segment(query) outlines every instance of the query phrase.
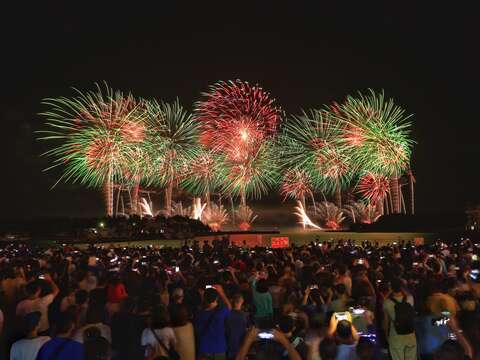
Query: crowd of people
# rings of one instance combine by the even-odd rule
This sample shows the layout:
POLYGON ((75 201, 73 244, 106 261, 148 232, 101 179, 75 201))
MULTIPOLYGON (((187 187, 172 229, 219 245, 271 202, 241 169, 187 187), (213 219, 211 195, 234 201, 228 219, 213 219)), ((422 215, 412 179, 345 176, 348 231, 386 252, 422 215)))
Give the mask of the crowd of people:
POLYGON ((66 245, 40 249, 22 244, 7 244, 0 249, 0 326, 2 346, 0 358, 15 360, 51 360, 218 359, 304 359, 315 360, 426 359, 445 360, 480 359, 480 311, 479 245, 468 239, 448 244, 438 241, 433 244, 416 246, 405 242, 382 245, 366 241, 360 244, 349 241, 313 242, 307 245, 279 249, 242 247, 230 244, 227 237, 210 243, 187 242, 180 248, 90 246, 87 250, 66 245))

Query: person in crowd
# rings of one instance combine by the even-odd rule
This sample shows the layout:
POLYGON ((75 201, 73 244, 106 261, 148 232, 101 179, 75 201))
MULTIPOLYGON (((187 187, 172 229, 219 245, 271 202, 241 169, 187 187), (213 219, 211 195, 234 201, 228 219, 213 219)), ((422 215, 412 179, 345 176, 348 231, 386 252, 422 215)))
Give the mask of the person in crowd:
POLYGON ((38 334, 39 326, 42 314, 38 310, 25 315, 23 319, 23 324, 25 333, 25 337, 15 342, 12 346, 10 352, 10 360, 27 360, 36 359, 40 349, 46 342, 50 340, 50 336, 39 336, 38 334))
POLYGON ((342 283, 338 283, 334 288, 335 299, 330 303, 328 307, 330 312, 343 312, 347 310, 350 299, 348 295, 346 286, 342 283))
POLYGON ((144 303, 140 304, 135 299, 127 298, 121 303, 120 310, 112 316, 111 323, 112 347, 117 356, 116 358, 120 360, 140 359, 144 359, 145 350, 142 346, 141 341, 142 334, 147 325, 147 321, 151 314, 149 305, 144 303))
POLYGON ((302 336, 296 332, 295 321, 293 318, 287 315, 285 315, 279 318, 278 324, 278 328, 281 333, 287 337, 291 344, 295 349, 303 360, 307 357, 308 348, 302 336))
POLYGON ((342 284, 345 286, 346 290, 346 294, 351 297, 352 289, 352 280, 348 273, 348 269, 346 265, 344 264, 340 264, 337 269, 336 274, 335 280, 335 284, 342 284))
POLYGON ((327 333, 328 335, 336 340, 337 344, 336 360, 356 360, 356 354, 355 349, 360 337, 354 326, 352 324, 352 319, 351 314, 348 313, 333 313, 331 317, 329 327, 327 333), (340 314, 345 314, 346 319, 339 319, 340 314))
POLYGON ((106 293, 107 297, 107 305, 106 305, 109 316, 111 317, 120 309, 120 305, 123 300, 128 297, 126 290, 124 285, 118 277, 114 275, 107 287, 106 293))
POLYGON ((370 339, 366 338, 360 338, 356 348, 356 356, 358 360, 375 360, 376 358, 376 350, 375 345, 370 339))
POLYGON ((448 311, 451 317, 456 317, 459 307, 457 301, 450 295, 448 293, 447 280, 443 281, 437 281, 430 284, 430 295, 426 301, 426 306, 429 312, 434 315, 440 316, 443 311, 448 311))
POLYGON ((254 355, 259 359, 296 358, 321 359, 368 359, 389 353, 393 360, 417 358, 417 352, 423 360, 454 353, 440 350, 447 344, 458 344, 466 358, 478 359, 480 346, 479 313, 480 287, 478 254, 480 246, 469 239, 446 244, 439 241, 422 246, 400 241, 393 245, 364 242, 359 245, 348 239, 340 241, 319 242, 279 249, 241 247, 218 240, 202 249, 198 242, 178 248, 164 247, 103 245, 80 249, 73 246, 51 246, 47 248, 32 248, 27 245, 3 243, 0 272, 6 291, 0 292, 0 307, 5 317, 5 353, 17 352, 18 346, 11 346, 19 337, 17 330, 23 316, 33 312, 40 312, 37 328, 28 327, 24 343, 31 344, 56 328, 61 332, 39 350, 54 340, 72 348, 83 349, 86 358, 123 360, 167 357, 185 359, 230 359, 254 355), (65 317, 75 318, 71 332, 62 325, 65 317), (253 324, 257 325, 254 339, 248 335, 253 324), (22 299, 24 289, 27 297, 22 299))
POLYGON ((85 330, 84 335, 84 344, 85 360, 108 360, 111 358, 110 343, 101 335, 101 331, 96 327, 90 327, 85 330))
POLYGON ((392 291, 390 295, 384 302, 384 330, 388 337, 389 348, 390 354, 393 360, 408 360, 417 358, 417 343, 414 328, 414 302, 413 297, 404 290, 402 282, 400 278, 394 278, 391 283, 391 287, 392 291))
POLYGON ((42 335, 47 335, 50 328, 48 314, 48 308, 58 294, 59 293, 59 289, 49 274, 43 274, 37 279, 30 281, 26 286, 27 299, 20 301, 16 308, 16 316, 20 318, 31 312, 39 311, 42 315, 40 321, 38 333, 42 335), (42 280, 50 286, 51 290, 47 295, 42 296, 42 291, 41 284, 42 280))
MULTIPOLYGON (((290 360, 302 360, 302 358, 284 334, 277 330, 275 329, 270 331, 272 337, 267 341, 273 341, 277 343, 286 351, 287 355, 290 360)), ((254 326, 248 333, 237 355, 236 360, 245 360, 251 348, 256 342, 260 340, 259 335, 261 331, 254 326)), ((266 344, 261 344, 264 346, 257 346, 256 351, 256 358, 259 360, 281 360, 283 357, 283 352, 278 352, 274 346, 266 346, 266 344)))
POLYGON ((153 310, 151 325, 147 328, 145 328, 142 334, 141 339, 142 346, 146 347, 145 356, 146 360, 152 358, 152 355, 167 357, 169 356, 168 351, 176 350, 176 337, 173 329, 170 323, 170 317, 167 308, 162 305, 153 310))
POLYGON ((55 330, 56 330, 56 336, 44 344, 39 351, 36 360, 84 360, 84 348, 82 344, 76 341, 71 338, 75 329, 76 324, 75 319, 72 315, 67 312, 61 316, 57 322, 55 330))
POLYGON ((111 330, 109 326, 103 323, 104 313, 104 309, 98 306, 89 306, 86 315, 86 324, 82 327, 77 321, 77 329, 74 334, 73 339, 80 343, 84 343, 85 337, 85 331, 90 328, 94 327, 100 331, 100 334, 110 345, 112 341, 111 338, 111 330))
POLYGON ((195 324, 195 332, 198 344, 198 352, 200 357, 204 359, 226 359, 227 347, 225 324, 232 308, 231 304, 220 285, 215 285, 204 290, 204 308, 197 313, 195 324), (219 297, 222 301, 224 305, 219 305, 219 297))
POLYGON ((241 293, 237 293, 233 296, 232 303, 232 310, 226 320, 226 324, 225 325, 226 329, 227 345, 227 353, 229 359, 235 359, 246 333, 247 329, 248 322, 247 315, 242 309, 244 301, 244 297, 241 293))
POLYGON ((269 321, 273 320, 273 309, 272 296, 268 290, 268 282, 265 278, 260 278, 261 274, 257 273, 253 277, 251 281, 251 286, 253 293, 253 304, 256 310, 255 313, 255 319, 257 324, 262 322, 269 321))
POLYGON ((195 360, 195 341, 193 324, 189 321, 189 311, 186 305, 180 304, 171 309, 171 322, 175 336, 176 342, 176 350, 179 355, 181 360, 195 360))
POLYGON ((326 337, 320 342, 319 349, 319 355, 320 353, 319 359, 315 359, 313 358, 307 360, 335 360, 337 357, 337 345, 335 340, 331 338, 327 337, 326 337))

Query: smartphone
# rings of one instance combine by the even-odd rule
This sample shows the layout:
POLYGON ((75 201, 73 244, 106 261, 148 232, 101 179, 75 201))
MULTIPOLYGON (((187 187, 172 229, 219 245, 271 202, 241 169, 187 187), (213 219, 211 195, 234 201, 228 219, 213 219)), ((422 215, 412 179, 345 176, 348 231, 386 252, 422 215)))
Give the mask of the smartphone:
POLYGON ((376 334, 372 333, 368 333, 366 334, 360 334, 361 337, 366 338, 372 342, 374 344, 376 344, 376 334))
POLYGON ((214 264, 219 264, 219 261, 218 260, 214 260, 213 263, 214 264))
POLYGON ((335 312, 334 315, 338 321, 344 320, 348 320, 348 313, 346 312, 335 312))
POLYGON ((479 270, 477 269, 475 269, 471 271, 469 276, 470 276, 471 279, 476 281, 477 280, 479 275, 479 270))
POLYGON ((205 289, 215 288, 211 285, 207 285, 206 284, 205 289))
POLYGON ((266 340, 273 339, 274 337, 273 333, 271 331, 267 331, 263 330, 259 332, 257 336, 259 339, 266 340))
POLYGON ((179 272, 180 270, 180 269, 177 265, 175 268, 175 272, 179 272))
POLYGON ((478 261, 478 255, 474 254, 473 256, 472 254, 472 261, 478 261))
POLYGON ((441 313, 442 317, 438 319, 432 319, 432 325, 436 326, 438 327, 447 325, 447 323, 450 319, 450 312, 448 311, 442 311, 441 313))
POLYGON ((365 310, 360 308, 358 309, 352 309, 352 314, 357 316, 362 315, 365 313, 365 310))
POLYGON ((44 280, 45 279, 45 275, 42 274, 38 276, 38 279, 40 279, 44 280))

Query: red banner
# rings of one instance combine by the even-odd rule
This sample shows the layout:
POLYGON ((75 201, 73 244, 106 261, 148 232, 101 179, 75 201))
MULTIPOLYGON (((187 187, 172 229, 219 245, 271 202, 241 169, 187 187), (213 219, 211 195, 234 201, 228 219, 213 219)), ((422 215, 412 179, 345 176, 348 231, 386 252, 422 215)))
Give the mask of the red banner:
POLYGON ((289 246, 289 238, 287 237, 272 237, 271 240, 271 248, 288 248, 289 246))

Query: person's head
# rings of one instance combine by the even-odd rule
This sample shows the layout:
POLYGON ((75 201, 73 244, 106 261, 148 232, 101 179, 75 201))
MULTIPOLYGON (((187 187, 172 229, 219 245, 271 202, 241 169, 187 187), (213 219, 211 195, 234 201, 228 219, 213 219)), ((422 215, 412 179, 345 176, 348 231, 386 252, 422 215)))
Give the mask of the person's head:
POLYGON ((335 285, 335 292, 337 295, 338 296, 342 296, 346 295, 347 292, 346 287, 344 284, 340 283, 340 284, 335 285))
POLYGON ((40 295, 41 289, 39 284, 38 281, 35 280, 30 282, 26 285, 25 291, 26 289, 26 293, 29 298, 38 298, 40 295))
POLYGON ((169 326, 170 322, 170 317, 167 308, 163 306, 161 306, 154 309, 152 315, 152 328, 157 329, 161 329, 166 327, 169 326))
POLYGON ((391 281, 391 288, 394 293, 399 293, 402 291, 403 285, 401 279, 397 278, 393 278, 391 281))
POLYGON ((375 357, 375 344, 367 338, 361 337, 357 345, 356 350, 357 358, 360 360, 373 360, 375 357))
POLYGON ((105 338, 101 336, 101 333, 99 329, 95 327, 90 327, 84 331, 84 342, 85 360, 105 360, 109 359, 109 352, 110 346, 108 342, 105 338))
POLYGON ((78 305, 82 305, 86 304, 89 297, 89 295, 87 291, 85 290, 77 290, 75 294, 75 303, 78 305))
POLYGON ((463 348, 457 341, 451 340, 446 340, 441 346, 434 354, 434 360, 463 360, 465 357, 465 353, 463 348))
POLYGON ((209 288, 205 290, 204 295, 204 303, 206 307, 211 308, 215 307, 218 303, 218 292, 213 288, 209 288))
POLYGON ((278 322, 278 326, 281 332, 287 335, 288 337, 294 331, 295 327, 295 323, 294 319, 290 316, 286 315, 282 315, 284 316, 281 316, 278 322))
POLYGON ((242 294, 241 293, 237 293, 233 296, 232 301, 233 307, 238 310, 241 309, 242 306, 244 302, 244 298, 242 294))
POLYGON ((319 351, 321 359, 324 360, 333 360, 336 358, 337 352, 337 346, 335 340, 328 337, 325 337, 320 343, 319 347, 319 351))
POLYGON ((264 293, 268 292, 268 281, 264 279, 259 279, 256 285, 256 290, 260 293, 264 293))
POLYGON ((23 319, 23 323, 25 334, 29 335, 30 334, 36 334, 38 331, 38 329, 41 317, 41 313, 38 311, 37 311, 26 314, 23 319))
POLYGON ((347 268, 345 264, 340 264, 337 268, 338 274, 342 276, 345 276, 347 271, 347 268))
POLYGON ((189 314, 188 310, 186 306, 182 304, 177 304, 179 305, 173 306, 171 314, 171 322, 173 327, 180 327, 186 325, 189 321, 189 314))
POLYGON ((184 299, 184 290, 181 288, 175 288, 172 293, 172 302, 176 304, 182 303, 184 299))
POLYGON ((69 337, 72 333, 75 328, 76 324, 76 322, 75 318, 71 313, 67 312, 62 312, 64 313, 61 313, 56 324, 56 331, 57 335, 65 337, 69 337))
POLYGON ((336 334, 338 338, 341 342, 349 342, 352 338, 352 325, 349 321, 345 320, 342 320, 338 322, 336 330, 336 334))

